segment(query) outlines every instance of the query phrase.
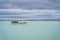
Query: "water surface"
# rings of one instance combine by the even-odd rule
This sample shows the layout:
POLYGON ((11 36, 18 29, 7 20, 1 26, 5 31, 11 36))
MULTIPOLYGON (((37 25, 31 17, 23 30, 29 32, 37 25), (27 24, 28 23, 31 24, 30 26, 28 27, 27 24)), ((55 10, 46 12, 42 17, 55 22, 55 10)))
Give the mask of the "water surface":
POLYGON ((60 38, 60 21, 21 21, 23 22, 27 22, 27 24, 17 24, 15 25, 11 24, 11 21, 0 21, 0 40, 60 40, 59 36, 60 38))

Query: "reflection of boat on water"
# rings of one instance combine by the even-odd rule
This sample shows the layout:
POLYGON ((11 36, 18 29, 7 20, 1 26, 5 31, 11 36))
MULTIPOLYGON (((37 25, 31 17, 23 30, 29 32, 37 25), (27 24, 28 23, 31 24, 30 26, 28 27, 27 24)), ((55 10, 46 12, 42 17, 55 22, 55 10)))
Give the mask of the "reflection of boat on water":
POLYGON ((26 22, 22 22, 16 21, 12 21, 11 24, 26 24, 26 22))

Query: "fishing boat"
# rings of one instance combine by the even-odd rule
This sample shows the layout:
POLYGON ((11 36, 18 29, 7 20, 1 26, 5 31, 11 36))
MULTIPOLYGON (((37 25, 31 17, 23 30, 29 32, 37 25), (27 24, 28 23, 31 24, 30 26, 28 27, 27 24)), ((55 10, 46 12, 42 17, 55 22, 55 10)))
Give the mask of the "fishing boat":
POLYGON ((21 20, 21 22, 17 21, 11 21, 11 24, 26 24, 26 22, 22 22, 21 20))

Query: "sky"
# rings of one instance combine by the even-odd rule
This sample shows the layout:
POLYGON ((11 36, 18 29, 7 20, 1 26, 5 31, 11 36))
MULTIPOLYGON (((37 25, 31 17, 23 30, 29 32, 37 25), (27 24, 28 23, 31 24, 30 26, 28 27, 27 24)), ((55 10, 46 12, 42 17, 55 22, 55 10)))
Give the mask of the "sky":
POLYGON ((6 9, 11 8, 16 8, 29 9, 58 9, 59 11, 60 7, 60 0, 0 0, 0 9, 4 9, 8 8, 6 9))
POLYGON ((27 17, 38 17, 38 18, 52 18, 53 19, 55 18, 55 19, 60 19, 60 0, 0 0, 0 18, 2 18, 6 16, 7 18, 8 16, 6 16, 6 15, 19 15, 19 16, 27 16, 27 17), (5 15, 5 16, 4 15, 5 15))

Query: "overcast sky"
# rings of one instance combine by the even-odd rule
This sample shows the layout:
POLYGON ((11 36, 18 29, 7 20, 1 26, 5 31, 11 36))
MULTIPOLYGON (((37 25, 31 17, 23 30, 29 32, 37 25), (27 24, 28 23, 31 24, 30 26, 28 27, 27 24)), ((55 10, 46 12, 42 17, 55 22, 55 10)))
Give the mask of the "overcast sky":
MULTIPOLYGON (((17 14, 21 16, 21 15, 25 16, 29 16, 32 17, 32 16, 36 17, 40 17, 43 18, 41 17, 47 18, 59 18, 60 16, 60 0, 0 0, 0 14, 0 18, 4 16, 1 16, 2 15, 17 15, 17 14), (2 9, 3 9, 3 10, 2 11, 2 9), (42 11, 42 9, 43 9, 43 10, 42 11), (41 16, 41 15, 42 15, 43 16, 41 16)), ((7 16, 7 17, 8 17, 9 16, 7 16)))
POLYGON ((0 9, 9 8, 16 8, 29 9, 60 9, 60 0, 0 0, 0 9))

